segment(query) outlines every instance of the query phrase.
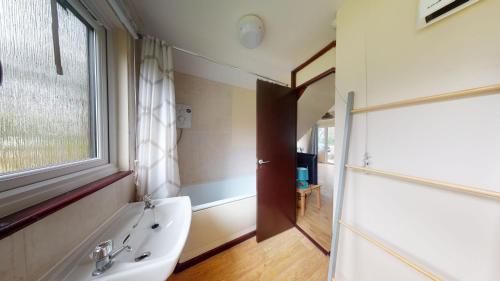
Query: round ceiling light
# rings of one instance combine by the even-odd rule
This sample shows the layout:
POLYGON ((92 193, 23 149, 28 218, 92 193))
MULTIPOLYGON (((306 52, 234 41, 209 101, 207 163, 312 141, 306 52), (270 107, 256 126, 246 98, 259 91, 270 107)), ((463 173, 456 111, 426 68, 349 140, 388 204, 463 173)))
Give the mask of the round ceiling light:
POLYGON ((241 18, 239 22, 239 35, 240 43, 245 47, 249 49, 253 49, 259 46, 262 41, 264 33, 264 25, 262 21, 258 16, 254 15, 246 15, 241 18))

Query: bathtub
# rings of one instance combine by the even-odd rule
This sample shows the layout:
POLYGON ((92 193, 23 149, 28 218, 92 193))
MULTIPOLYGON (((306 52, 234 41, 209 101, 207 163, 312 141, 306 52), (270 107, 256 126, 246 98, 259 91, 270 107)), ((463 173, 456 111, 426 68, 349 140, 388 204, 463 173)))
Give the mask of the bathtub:
POLYGON ((256 176, 244 177, 182 187, 180 196, 189 196, 191 200, 192 210, 192 217, 191 226, 187 241, 179 261, 181 263, 191 259, 250 232, 256 230, 256 176))

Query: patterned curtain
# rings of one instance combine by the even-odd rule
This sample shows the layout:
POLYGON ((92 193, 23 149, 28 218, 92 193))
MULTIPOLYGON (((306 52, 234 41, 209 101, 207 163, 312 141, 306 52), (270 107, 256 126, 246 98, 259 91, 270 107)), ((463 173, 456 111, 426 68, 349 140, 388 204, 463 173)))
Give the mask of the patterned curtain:
POLYGON ((143 39, 142 48, 139 89, 137 131, 137 150, 136 173, 137 194, 140 199, 149 194, 154 198, 162 198, 175 196, 179 193, 180 185, 176 140, 176 122, 175 95, 173 79, 173 67, 171 49, 166 43, 154 38, 147 37, 143 39))
POLYGON ((318 125, 316 124, 314 125, 313 126, 311 131, 310 146, 309 153, 313 154, 318 155, 318 125))

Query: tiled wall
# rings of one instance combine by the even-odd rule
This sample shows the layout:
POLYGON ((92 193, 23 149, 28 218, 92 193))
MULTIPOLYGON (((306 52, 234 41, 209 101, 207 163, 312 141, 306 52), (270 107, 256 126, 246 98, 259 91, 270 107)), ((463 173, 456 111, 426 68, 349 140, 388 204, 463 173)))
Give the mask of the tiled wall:
POLYGON ((76 202, 0 241, 0 281, 12 281, 37 280, 45 274, 116 211, 128 202, 133 200, 135 191, 132 176, 128 176, 97 192, 76 202))
POLYGON ((256 149, 256 90, 249 90, 230 85, 176 72, 175 76, 176 103, 190 105, 192 109, 192 127, 183 131, 182 138, 178 146, 178 152, 181 182, 183 186, 199 183, 221 180, 231 178, 255 175, 256 149))

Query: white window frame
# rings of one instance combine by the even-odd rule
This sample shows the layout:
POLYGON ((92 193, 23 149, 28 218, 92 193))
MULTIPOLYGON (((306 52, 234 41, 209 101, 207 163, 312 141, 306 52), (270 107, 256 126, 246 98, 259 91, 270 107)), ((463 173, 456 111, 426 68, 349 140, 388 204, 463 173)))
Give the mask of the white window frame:
POLYGON ((30 206, 114 173, 118 171, 116 167, 116 149, 109 148, 116 148, 116 126, 114 126, 116 119, 116 112, 114 88, 108 78, 114 76, 114 70, 107 56, 107 46, 112 44, 110 36, 106 36, 106 29, 90 15, 86 9, 76 0, 67 1, 79 16, 95 30, 88 46, 94 45, 94 49, 89 47, 90 57, 94 56, 96 60, 89 60, 92 75, 90 91, 95 91, 96 115, 96 158, 8 174, 0 176, 0 217, 30 206), (112 89, 108 92, 108 83, 112 89), (96 87, 91 86, 95 83, 96 87))
MULTIPOLYGON (((324 164, 334 165, 334 163, 330 162, 328 162, 328 137, 329 133, 328 132, 328 128, 332 127, 335 128, 335 121, 331 120, 321 120, 317 122, 318 129, 320 128, 324 128, 325 130, 324 140, 323 140, 325 143, 325 149, 323 153, 324 154, 323 156, 325 160, 325 162, 319 162, 319 158, 318 157, 318 162, 324 164)), ((319 136, 318 138, 318 148, 319 146, 319 136)))

